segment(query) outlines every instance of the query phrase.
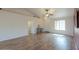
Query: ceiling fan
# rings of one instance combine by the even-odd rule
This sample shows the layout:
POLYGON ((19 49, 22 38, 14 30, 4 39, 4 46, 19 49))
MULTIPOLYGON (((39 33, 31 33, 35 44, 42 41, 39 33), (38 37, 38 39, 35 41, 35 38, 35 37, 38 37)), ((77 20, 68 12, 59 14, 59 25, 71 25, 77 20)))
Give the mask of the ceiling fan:
POLYGON ((44 16, 46 17, 53 16, 53 15, 55 11, 55 10, 51 8, 47 8, 46 7, 44 16))

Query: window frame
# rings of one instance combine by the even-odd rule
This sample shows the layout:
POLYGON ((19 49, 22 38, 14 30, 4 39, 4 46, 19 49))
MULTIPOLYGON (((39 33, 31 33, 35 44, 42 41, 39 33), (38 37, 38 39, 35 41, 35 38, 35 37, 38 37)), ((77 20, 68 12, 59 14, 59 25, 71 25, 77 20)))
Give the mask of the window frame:
POLYGON ((55 20, 54 25, 55 23, 54 28, 56 30, 60 30, 65 31, 65 25, 66 27, 65 22, 65 20, 55 20), (63 24, 62 25, 62 23, 63 23, 63 24))

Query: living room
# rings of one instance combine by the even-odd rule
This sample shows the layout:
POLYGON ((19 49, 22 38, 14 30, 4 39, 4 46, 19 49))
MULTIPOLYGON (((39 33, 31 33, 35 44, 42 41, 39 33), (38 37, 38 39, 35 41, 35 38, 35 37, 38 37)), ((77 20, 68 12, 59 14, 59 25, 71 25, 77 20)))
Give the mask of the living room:
POLYGON ((1 27, 0 32, 0 49, 10 49, 25 50, 23 49, 28 50, 71 50, 78 49, 76 41, 74 38, 75 34, 75 20, 74 15, 76 18, 76 11, 75 13, 76 9, 74 8, 1 8, 0 11, 0 29, 1 27))

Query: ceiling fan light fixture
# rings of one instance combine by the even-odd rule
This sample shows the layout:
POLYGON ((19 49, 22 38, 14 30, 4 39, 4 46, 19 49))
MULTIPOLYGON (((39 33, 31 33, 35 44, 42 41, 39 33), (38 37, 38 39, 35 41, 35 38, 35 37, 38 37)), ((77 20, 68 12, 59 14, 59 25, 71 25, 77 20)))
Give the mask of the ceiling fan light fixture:
POLYGON ((45 9, 45 14, 46 16, 53 15, 55 11, 54 9, 50 8, 49 9, 45 9))
POLYGON ((45 16, 49 17, 47 16, 49 16, 48 12, 45 16))

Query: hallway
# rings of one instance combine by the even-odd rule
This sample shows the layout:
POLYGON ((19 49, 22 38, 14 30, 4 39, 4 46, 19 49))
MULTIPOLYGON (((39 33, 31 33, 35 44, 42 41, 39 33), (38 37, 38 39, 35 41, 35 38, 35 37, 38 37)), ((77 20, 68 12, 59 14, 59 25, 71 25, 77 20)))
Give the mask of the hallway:
POLYGON ((74 50, 75 48, 75 44, 73 39, 74 38, 69 36, 57 34, 45 33, 40 33, 38 34, 27 36, 22 37, 14 39, 4 41, 0 42, 0 49, 5 50, 5 49, 8 50, 74 50))

